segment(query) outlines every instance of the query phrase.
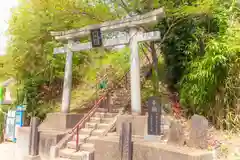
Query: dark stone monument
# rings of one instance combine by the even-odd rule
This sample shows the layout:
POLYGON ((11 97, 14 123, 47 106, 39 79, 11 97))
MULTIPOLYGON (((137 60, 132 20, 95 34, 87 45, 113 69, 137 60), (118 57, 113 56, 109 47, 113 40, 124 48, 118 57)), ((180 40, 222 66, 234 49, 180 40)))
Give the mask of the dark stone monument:
POLYGON ((160 135, 161 133, 161 107, 159 98, 155 97, 150 97, 147 104, 148 108, 148 135, 160 135))
POLYGON ((99 28, 100 29, 95 29, 91 30, 91 37, 92 47, 95 47, 93 48, 97 47, 101 47, 102 45, 102 38, 101 29, 99 28))
POLYGON ((122 130, 120 136, 119 149, 121 153, 121 160, 132 160, 133 151, 132 146, 133 148, 132 139, 132 124, 128 122, 123 122, 122 125, 122 130))

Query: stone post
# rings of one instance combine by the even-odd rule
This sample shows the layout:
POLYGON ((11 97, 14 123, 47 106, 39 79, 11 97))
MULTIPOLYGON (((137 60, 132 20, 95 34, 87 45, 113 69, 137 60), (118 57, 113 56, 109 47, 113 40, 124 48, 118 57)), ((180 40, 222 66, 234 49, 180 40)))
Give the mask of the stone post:
POLYGON ((39 137, 38 127, 40 123, 40 119, 36 117, 32 117, 30 127, 31 127, 30 134, 29 150, 29 156, 36 156, 38 155, 39 137))

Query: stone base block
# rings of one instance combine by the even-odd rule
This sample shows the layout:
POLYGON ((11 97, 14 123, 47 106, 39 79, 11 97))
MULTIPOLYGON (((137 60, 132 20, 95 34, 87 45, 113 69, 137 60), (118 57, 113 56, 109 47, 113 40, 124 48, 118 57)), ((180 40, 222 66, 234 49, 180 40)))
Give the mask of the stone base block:
POLYGON ((39 148, 39 155, 41 156, 41 160, 49 160, 51 147, 56 145, 78 122, 84 117, 84 114, 78 114, 66 113, 68 114, 62 113, 49 113, 43 123, 42 122, 38 128, 38 129, 40 133, 39 148))
POLYGON ((16 134, 17 132, 16 136, 17 140, 16 141, 16 157, 18 157, 18 159, 16 160, 23 160, 27 159, 25 157, 29 155, 29 150, 30 134, 30 127, 17 127, 16 134))
POLYGON ((50 130, 65 131, 74 127, 84 116, 84 114, 80 114, 62 113, 49 113, 46 118, 40 125, 38 128, 39 131, 50 130))
POLYGON ((41 160, 40 156, 25 156, 24 160, 41 160))
POLYGON ((122 123, 125 122, 131 122, 132 124, 132 134, 134 135, 143 136, 147 134, 147 116, 137 115, 122 115, 118 117, 116 124, 116 128, 117 134, 120 134, 121 132, 122 123))
POLYGON ((47 132, 42 132, 40 133, 39 148, 39 155, 41 156, 41 160, 49 160, 50 158, 51 150, 52 146, 55 146, 63 137, 64 135, 65 137, 66 133, 47 132))
MULTIPOLYGON (((143 140, 138 140, 140 139, 136 140, 133 140, 133 155, 132 160, 186 160, 213 160, 213 153, 205 150, 199 150, 186 147, 170 145, 157 142, 150 142, 143 140)), ((120 138, 107 136, 100 139, 96 140, 95 147, 95 160, 121 160, 121 154, 119 150, 119 139, 120 138)))

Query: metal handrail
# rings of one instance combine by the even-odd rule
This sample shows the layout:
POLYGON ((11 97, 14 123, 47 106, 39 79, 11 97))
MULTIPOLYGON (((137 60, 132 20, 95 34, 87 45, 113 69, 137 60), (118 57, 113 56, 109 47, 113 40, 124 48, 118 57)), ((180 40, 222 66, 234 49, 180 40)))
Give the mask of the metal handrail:
POLYGON ((75 133, 76 130, 76 153, 79 149, 79 129, 81 129, 84 125, 96 111, 99 107, 102 102, 104 102, 105 99, 106 101, 106 96, 104 96, 100 98, 96 103, 92 109, 81 119, 79 123, 77 123, 73 129, 71 129, 73 130, 68 133, 70 134, 75 133))
POLYGON ((103 96, 96 102, 96 103, 92 109, 77 123, 74 128, 71 129, 73 130, 68 133, 71 134, 72 133, 76 130, 77 126, 81 125, 84 120, 86 119, 90 112, 91 113, 96 107, 97 109, 100 103, 101 101, 102 103, 102 99, 103 100, 107 97, 103 96))

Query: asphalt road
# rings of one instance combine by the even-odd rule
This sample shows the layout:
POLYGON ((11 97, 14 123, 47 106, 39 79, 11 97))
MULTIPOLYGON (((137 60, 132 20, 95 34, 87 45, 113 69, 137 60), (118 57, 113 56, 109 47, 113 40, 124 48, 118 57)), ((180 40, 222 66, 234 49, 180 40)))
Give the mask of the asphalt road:
POLYGON ((16 154, 16 145, 15 143, 11 143, 8 142, 0 144, 0 159, 3 160, 18 160, 16 154))

